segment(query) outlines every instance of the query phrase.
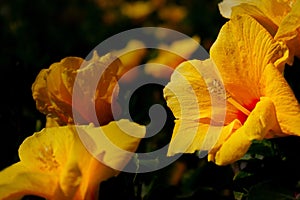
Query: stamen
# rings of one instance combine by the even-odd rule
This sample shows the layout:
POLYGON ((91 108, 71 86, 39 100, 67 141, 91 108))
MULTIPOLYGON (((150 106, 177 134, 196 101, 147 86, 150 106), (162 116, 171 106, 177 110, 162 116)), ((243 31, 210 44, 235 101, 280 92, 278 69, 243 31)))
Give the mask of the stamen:
POLYGON ((225 90, 223 84, 218 80, 215 79, 211 80, 207 80, 208 84, 208 90, 211 96, 213 96, 215 98, 222 99, 224 100, 226 90, 225 92, 225 90))
POLYGON ((227 98, 227 101, 235 107, 246 115, 249 116, 251 112, 247 109, 244 107, 229 95, 227 98))
POLYGON ((244 107, 233 98, 227 90, 225 90, 224 86, 219 80, 213 79, 211 80, 207 80, 208 84, 208 90, 210 94, 210 95, 214 95, 214 97, 221 98, 225 96, 224 91, 226 94, 226 100, 236 108, 246 115, 249 116, 251 112, 247 109, 244 107))

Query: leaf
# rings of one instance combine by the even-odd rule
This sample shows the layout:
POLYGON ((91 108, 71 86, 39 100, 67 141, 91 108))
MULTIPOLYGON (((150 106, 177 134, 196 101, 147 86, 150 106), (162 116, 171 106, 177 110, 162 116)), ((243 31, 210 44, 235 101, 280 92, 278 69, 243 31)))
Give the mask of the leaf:
POLYGON ((266 182, 262 182, 255 185, 249 190, 248 196, 248 200, 284 200, 295 199, 293 195, 293 191, 291 189, 287 187, 283 184, 278 181, 277 182, 273 181, 264 181, 266 182))

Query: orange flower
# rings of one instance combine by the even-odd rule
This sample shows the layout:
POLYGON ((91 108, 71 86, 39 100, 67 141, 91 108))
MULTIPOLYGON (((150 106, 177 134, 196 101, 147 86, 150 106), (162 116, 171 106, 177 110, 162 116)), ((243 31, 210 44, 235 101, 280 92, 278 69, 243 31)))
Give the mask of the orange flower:
POLYGON ((133 137, 124 132, 124 128, 131 133, 137 134, 142 138, 145 133, 145 127, 136 124, 127 120, 120 120, 101 127, 95 127, 92 125, 83 125, 79 126, 71 125, 56 127, 45 128, 29 137, 24 140, 19 149, 19 153, 20 161, 8 167, 0 172, 0 199, 4 200, 9 199, 20 199, 26 195, 33 195, 45 198, 51 200, 92 200, 97 199, 100 183, 111 177, 118 175, 120 170, 127 164, 131 157, 130 152, 135 152, 141 139, 133 137), (108 148, 108 145, 99 143, 101 136, 100 130, 104 133, 107 138, 115 148, 108 148), (87 137, 97 140, 90 140, 89 152, 79 139, 83 137, 87 137), (120 148, 125 151, 117 150, 120 148), (118 126, 121 125, 122 129, 118 126))
POLYGON ((265 138, 280 137, 290 135, 300 135, 300 107, 291 89, 277 67, 284 65, 288 57, 288 49, 284 43, 275 40, 258 22, 248 15, 236 15, 222 27, 218 36, 210 51, 211 59, 203 61, 198 60, 186 61, 177 67, 164 91, 164 96, 176 119, 172 138, 168 154, 173 155, 177 153, 192 153, 198 150, 209 150, 208 159, 219 165, 224 165, 234 162, 242 157, 247 151, 253 140, 261 140, 265 138), (224 82, 226 101, 226 110, 225 123, 219 124, 223 121, 218 121, 222 115, 222 104, 217 104, 213 114, 210 94, 218 97, 223 88, 222 83, 209 77, 203 76, 211 74, 214 66, 216 66, 224 82), (205 140, 207 133, 215 135, 216 141, 209 141, 205 140), (190 141, 181 140, 186 134, 190 141), (202 149, 206 146, 212 146, 212 149, 202 149), (198 105, 193 104, 195 97, 198 105), (217 117, 212 122, 212 115, 217 117), (220 132, 215 132, 219 128, 220 132), (194 133, 193 137, 189 136, 194 133))
POLYGON ((77 81, 80 89, 78 96, 74 96, 80 104, 73 106, 73 108, 81 118, 80 123, 82 124, 97 123, 90 118, 95 105, 98 120, 101 125, 106 124, 113 120, 111 108, 111 104, 117 104, 115 98, 118 92, 118 85, 117 80, 119 77, 119 72, 123 70, 123 66, 119 59, 117 59, 109 54, 99 57, 95 51, 90 61, 86 61, 78 57, 67 57, 61 60, 60 62, 52 64, 48 69, 41 70, 32 86, 32 92, 33 98, 36 102, 37 109, 56 121, 59 125, 74 124, 72 109, 72 97, 75 78, 79 73, 83 78, 86 74, 86 80, 77 81), (95 94, 91 94, 91 77, 96 78, 96 72, 102 72, 107 66, 107 68, 102 75, 97 86, 95 94), (108 68, 107 65, 111 62, 112 62, 108 68))

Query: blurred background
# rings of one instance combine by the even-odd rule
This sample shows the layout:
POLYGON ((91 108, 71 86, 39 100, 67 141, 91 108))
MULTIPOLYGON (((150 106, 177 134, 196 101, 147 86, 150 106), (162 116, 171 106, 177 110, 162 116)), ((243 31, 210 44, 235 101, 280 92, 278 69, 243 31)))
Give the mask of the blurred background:
MULTIPOLYGON (((0 111, 1 138, 0 143, 0 170, 18 161, 18 147, 26 137, 41 129, 45 122, 45 116, 36 109, 31 90, 31 86, 40 70, 49 66, 67 56, 76 56, 84 58, 102 41, 120 32, 134 28, 147 26, 162 27, 173 29, 192 37, 196 35, 200 38, 200 43, 208 52, 210 47, 216 38, 221 27, 227 21, 219 13, 218 6, 219 0, 151 0, 147 1, 121 0, 54 0, 50 1, 42 0, 0 0, 0 60, 1 64, 0 81, 1 100, 0 111)), ((178 161, 163 169, 154 172, 142 174, 122 173, 117 177, 104 182, 101 186, 100 199, 147 199, 253 199, 253 193, 257 199, 266 199, 266 194, 274 194, 273 188, 290 199, 296 199, 298 194, 300 182, 298 167, 295 163, 299 157, 299 147, 300 143, 298 138, 288 138, 279 140, 265 141, 255 144, 250 150, 248 156, 240 162, 230 166, 220 167, 201 159, 194 155, 184 155, 178 161)), ((162 87, 156 85, 146 87, 136 92, 131 104, 138 109, 132 111, 133 118, 140 123, 147 123, 148 109, 153 103, 159 103, 165 106, 161 91, 162 87)), ((173 119, 170 113, 165 127, 160 134, 150 141, 142 141, 140 149, 147 149, 149 145, 157 147, 168 142, 171 136, 173 119)), ((286 76, 297 96, 299 96, 299 83, 296 75, 300 70, 286 72, 286 76)), ((40 198, 27 196, 23 199, 38 199, 40 198)), ((274 200, 279 196, 271 196, 274 200)))

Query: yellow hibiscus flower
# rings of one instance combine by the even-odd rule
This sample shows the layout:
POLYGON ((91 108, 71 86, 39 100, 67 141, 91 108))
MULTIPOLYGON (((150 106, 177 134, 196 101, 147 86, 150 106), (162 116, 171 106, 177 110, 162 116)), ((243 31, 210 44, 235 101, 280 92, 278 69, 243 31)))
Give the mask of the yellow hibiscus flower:
POLYGON ((145 127, 136 124, 127 120, 120 120, 101 127, 95 127, 92 125, 83 125, 79 126, 71 125, 56 127, 45 128, 29 137, 25 139, 19 148, 19 153, 20 161, 8 167, 0 172, 0 199, 20 199, 26 195, 36 195, 51 200, 84 200, 88 200, 97 199, 99 186, 101 182, 113 176, 116 176, 129 160, 132 152, 136 151, 141 137, 145 135, 145 127), (88 151, 80 139, 85 138, 99 139, 100 129, 115 148, 108 148, 107 144, 102 144, 98 142, 100 140, 89 140, 88 151), (138 138, 128 135, 127 130, 131 133, 137 134, 140 138, 138 138), (119 148, 125 151, 115 150, 119 148))
POLYGON ((97 117, 100 124, 103 125, 113 120, 111 108, 111 104, 114 104, 115 108, 119 108, 115 98, 118 92, 118 85, 117 80, 125 69, 120 60, 110 54, 100 57, 98 55, 95 50, 92 58, 88 62, 79 57, 67 57, 56 63, 54 63, 47 69, 42 69, 37 76, 35 81, 32 86, 32 92, 33 98, 36 102, 36 106, 38 110, 55 120, 60 125, 73 124, 73 117, 72 108, 79 114, 81 119, 78 123, 82 124, 97 123, 90 118, 95 105, 97 117), (72 105, 72 99, 75 77, 79 74, 83 77, 86 75, 86 80, 82 81, 77 81, 80 95, 73 98, 80 98, 76 101, 78 105, 72 105), (89 94, 92 92, 91 85, 91 77, 97 76, 96 72, 100 72, 105 69, 99 81, 95 94, 89 94))
POLYGON ((270 32, 273 37, 277 40, 286 42, 290 50, 291 55, 288 61, 288 65, 292 65, 294 55, 300 58, 300 1, 294 0, 254 0, 223 0, 219 5, 220 13, 226 18, 230 18, 235 15, 247 14, 253 17, 270 32))
POLYGON ((192 153, 198 150, 208 150, 208 159, 219 165, 225 165, 237 161, 246 153, 253 140, 261 140, 265 138, 280 137, 290 135, 300 135, 300 107, 291 89, 278 69, 288 59, 289 51, 285 44, 274 39, 271 34, 253 18, 247 15, 232 17, 221 29, 217 39, 211 48, 210 52, 211 58, 205 61, 195 60, 184 62, 177 67, 164 91, 164 96, 176 119, 173 134, 169 148, 168 156, 178 153, 192 153), (225 123, 222 122, 222 105, 217 104, 212 114, 212 104, 210 96, 220 97, 223 87, 226 98, 226 108, 225 123), (202 75, 212 73, 213 66, 216 66, 223 80, 224 86, 220 81, 202 75), (205 138, 208 130, 210 134, 215 134, 216 141, 207 141, 205 138), (191 139, 187 142, 181 139, 186 133, 191 139), (202 149, 203 146, 211 146, 211 149, 202 149), (192 104, 195 97, 198 104, 192 104), (220 137, 218 132, 213 129, 220 130, 220 137), (208 145, 204 143, 213 143, 208 145), (194 136, 190 137, 194 132, 194 136))

